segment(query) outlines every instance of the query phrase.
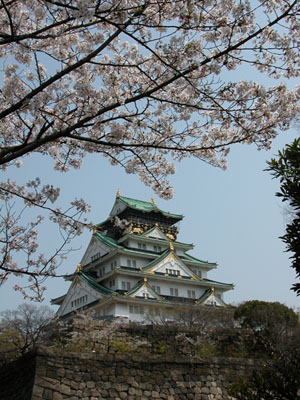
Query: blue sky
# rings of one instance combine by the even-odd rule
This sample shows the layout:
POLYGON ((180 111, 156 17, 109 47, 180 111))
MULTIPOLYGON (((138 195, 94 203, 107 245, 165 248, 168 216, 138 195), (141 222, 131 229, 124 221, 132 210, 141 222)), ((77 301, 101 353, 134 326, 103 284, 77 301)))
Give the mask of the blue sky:
MULTIPOLYGON (((102 156, 91 156, 84 161, 82 169, 65 174, 54 172, 50 161, 43 157, 32 157, 26 161, 23 168, 10 171, 11 177, 29 179, 39 175, 44 180, 62 188, 62 198, 71 200, 75 197, 83 197, 93 207, 89 217, 96 224, 106 219, 113 205, 118 187, 123 195, 144 200, 154 197, 159 207, 167 211, 184 214, 185 218, 181 223, 179 237, 180 241, 196 244, 192 254, 204 260, 219 262, 218 269, 210 273, 209 278, 235 284, 235 290, 228 292, 225 298, 227 303, 238 303, 246 300, 257 299, 268 301, 278 301, 289 306, 299 307, 299 298, 289 289, 295 280, 295 272, 290 267, 289 255, 284 252, 284 246, 278 237, 284 233, 285 225, 284 207, 275 194, 279 187, 278 181, 272 180, 268 172, 263 171, 266 167, 266 161, 298 134, 296 128, 280 134, 275 141, 271 151, 257 151, 255 146, 237 145, 232 147, 228 160, 228 170, 222 171, 198 160, 188 159, 177 165, 177 173, 170 178, 175 190, 174 198, 168 201, 162 200, 156 196, 133 175, 128 175, 118 167, 112 167, 102 156)), ((91 236, 91 232, 86 232, 72 244, 77 251, 72 252, 60 268, 60 273, 70 273, 74 271, 86 248, 91 236)), ((11 289, 17 278, 13 277, 0 288, 0 310, 16 308, 23 300, 22 296, 11 289)), ((70 285, 61 278, 48 280, 45 304, 49 304, 49 300, 65 293, 70 285)), ((48 250, 55 241, 57 233, 50 228, 43 232, 42 246, 48 250)))

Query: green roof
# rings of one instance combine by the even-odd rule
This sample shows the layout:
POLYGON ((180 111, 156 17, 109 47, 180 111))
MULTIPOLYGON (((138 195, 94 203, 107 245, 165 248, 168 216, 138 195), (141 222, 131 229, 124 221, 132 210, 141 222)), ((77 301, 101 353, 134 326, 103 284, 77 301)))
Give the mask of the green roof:
POLYGON ((108 295, 117 294, 117 293, 110 289, 106 288, 95 281, 93 278, 82 272, 80 272, 79 275, 80 278, 84 280, 87 284, 95 290, 105 295, 108 295))
POLYGON ((140 289, 145 283, 142 279, 141 281, 136 284, 136 286, 135 286, 130 290, 127 292, 126 293, 125 297, 126 296, 128 296, 134 293, 140 289))
POLYGON ((181 257, 182 260, 190 261, 203 264, 208 265, 217 265, 216 263, 212 263, 207 261, 201 260, 197 258, 185 253, 184 256, 181 257))
MULTIPOLYGON (((213 292, 211 288, 209 289, 207 289, 204 293, 198 300, 198 302, 200 302, 202 304, 208 299, 213 292)), ((223 303, 223 306, 227 305, 226 304, 219 296, 217 297, 220 302, 223 303)))
POLYGON ((118 247, 117 243, 116 242, 112 237, 103 235, 101 233, 97 232, 93 235, 95 235, 95 237, 99 239, 105 244, 112 248, 114 248, 118 247))
POLYGON ((171 253, 171 251, 170 249, 166 249, 162 252, 163 253, 159 255, 153 260, 149 263, 142 267, 142 271, 146 271, 151 268, 164 259, 167 255, 171 253))
POLYGON ((144 201, 130 198, 124 196, 120 196, 116 199, 120 202, 131 208, 137 209, 146 212, 157 211, 161 212, 164 216, 170 217, 178 219, 182 219, 183 215, 176 214, 164 211, 158 208, 156 204, 151 202, 144 201))
POLYGON ((219 285, 227 287, 231 287, 233 290, 234 286, 235 285, 221 282, 208 279, 204 278, 203 280, 202 278, 202 282, 208 283, 213 286, 217 286, 219 285))

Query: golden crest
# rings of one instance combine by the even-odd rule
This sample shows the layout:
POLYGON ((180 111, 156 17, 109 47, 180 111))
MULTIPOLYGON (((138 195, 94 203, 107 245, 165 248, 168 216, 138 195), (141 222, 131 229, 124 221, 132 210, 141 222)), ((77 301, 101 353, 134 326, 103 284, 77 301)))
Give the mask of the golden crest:
POLYGON ((169 239, 174 240, 175 240, 175 239, 174 235, 170 233, 166 233, 166 235, 169 239))
POLYGON ((139 234, 143 233, 143 232, 142 228, 138 227, 134 227, 131 231, 131 233, 135 233, 139 234))

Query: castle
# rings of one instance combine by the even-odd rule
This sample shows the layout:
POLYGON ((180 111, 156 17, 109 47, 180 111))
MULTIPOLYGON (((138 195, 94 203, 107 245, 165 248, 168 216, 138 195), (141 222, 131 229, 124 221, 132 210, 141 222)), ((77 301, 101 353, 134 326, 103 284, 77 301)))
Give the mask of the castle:
POLYGON ((155 318, 164 313, 172 314, 172 310, 196 310, 200 307, 221 307, 225 306, 223 295, 227 291, 233 289, 233 284, 223 283, 208 279, 207 275, 209 271, 217 267, 217 264, 195 258, 187 253, 195 246, 177 241, 178 231, 178 222, 182 220, 184 216, 163 211, 155 204, 154 200, 148 202, 121 196, 118 190, 115 202, 108 219, 95 226, 92 238, 83 257, 74 274, 68 277, 72 282, 68 292, 64 295, 52 300, 52 304, 60 305, 56 315, 65 318, 72 316, 75 310, 93 310, 97 318, 104 319, 121 318, 128 321, 145 322, 150 318, 155 318))

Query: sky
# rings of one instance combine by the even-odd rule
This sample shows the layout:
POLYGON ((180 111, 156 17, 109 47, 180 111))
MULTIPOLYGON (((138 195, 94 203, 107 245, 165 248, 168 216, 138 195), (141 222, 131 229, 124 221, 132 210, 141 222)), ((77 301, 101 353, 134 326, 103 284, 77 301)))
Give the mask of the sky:
MULTIPOLYGON (((270 151, 257 151, 254 145, 236 145, 232 147, 228 160, 228 169, 224 171, 206 164, 199 160, 189 159, 176 165, 176 174, 170 178, 175 191, 173 199, 168 201, 160 199, 134 175, 127 175, 121 168, 112 166, 103 157, 94 155, 87 158, 79 171, 72 171, 66 174, 55 172, 51 161, 44 157, 34 156, 25 161, 24 167, 10 172, 11 176, 16 179, 40 177, 53 185, 61 187, 63 200, 83 197, 91 206, 92 210, 88 217, 94 224, 99 223, 107 218, 115 200, 118 188, 123 196, 149 201, 152 196, 160 209, 185 215, 180 225, 178 240, 196 245, 191 254, 204 260, 218 263, 218 268, 209 273, 208 278, 235 285, 235 289, 225 294, 225 302, 232 304, 254 299, 269 301, 277 301, 298 309, 300 300, 290 288, 295 281, 295 272, 290 267, 289 254, 285 253, 284 245, 278 237, 284 233, 286 221, 285 209, 275 193, 279 188, 279 182, 272 179, 270 173, 265 171, 266 163, 285 143, 289 143, 300 133, 294 128, 279 134, 270 151)), ((59 273, 72 273, 83 256, 91 237, 91 232, 84 232, 72 245, 76 251, 71 252, 59 269, 59 273)), ((17 282, 15 277, 11 277, 0 289, 0 311, 14 309, 24 301, 22 295, 13 290, 12 286, 17 282)), ((64 294, 70 285, 61 278, 52 278, 47 281, 47 289, 44 304, 49 305, 51 299, 64 294)), ((48 224, 41 241, 41 247, 50 250, 56 242, 57 234, 48 224)), ((57 306, 51 306, 56 312, 57 306)))

